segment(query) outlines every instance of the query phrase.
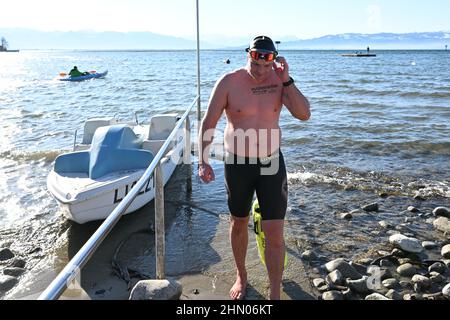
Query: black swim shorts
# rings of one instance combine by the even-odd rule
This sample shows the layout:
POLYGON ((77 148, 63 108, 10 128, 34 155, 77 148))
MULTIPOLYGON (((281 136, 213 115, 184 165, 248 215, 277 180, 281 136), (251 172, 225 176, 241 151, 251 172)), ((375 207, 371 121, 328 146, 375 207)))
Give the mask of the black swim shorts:
POLYGON ((283 154, 279 151, 267 158, 244 158, 227 152, 225 159, 225 179, 228 196, 228 204, 230 212, 233 216, 243 218, 249 216, 253 198, 255 191, 260 205, 262 220, 281 220, 285 217, 287 206, 287 196, 288 192, 287 181, 287 176, 283 154))

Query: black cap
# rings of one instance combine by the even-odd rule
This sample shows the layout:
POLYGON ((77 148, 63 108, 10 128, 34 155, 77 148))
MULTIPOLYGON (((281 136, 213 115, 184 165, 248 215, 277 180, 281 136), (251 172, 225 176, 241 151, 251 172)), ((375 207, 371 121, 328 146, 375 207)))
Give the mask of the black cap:
POLYGON ((250 47, 246 49, 246 53, 252 50, 256 50, 264 52, 273 52, 277 54, 278 54, 277 49, 276 51, 275 45, 271 38, 270 38, 266 36, 258 36, 251 42, 250 47))

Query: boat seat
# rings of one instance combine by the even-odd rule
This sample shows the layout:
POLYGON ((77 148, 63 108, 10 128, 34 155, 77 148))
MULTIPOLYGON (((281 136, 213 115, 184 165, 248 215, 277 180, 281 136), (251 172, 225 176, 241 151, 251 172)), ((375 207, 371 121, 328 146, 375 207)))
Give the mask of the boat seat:
POLYGON ((157 115, 153 116, 150 120, 150 126, 149 131, 148 140, 166 140, 174 128, 178 119, 178 114, 165 114, 163 115, 157 115))
POLYGON ((89 151, 75 152, 59 156, 55 161, 55 172, 59 173, 78 172, 84 172, 88 174, 90 179, 96 179, 113 172, 129 170, 146 169, 150 164, 154 157, 151 151, 141 149, 142 142, 135 134, 131 128, 126 125, 115 125, 113 126, 101 127, 97 129, 92 140, 92 144, 89 151))
POLYGON ((92 139, 97 128, 101 127, 106 126, 117 124, 117 119, 113 117, 108 117, 110 118, 95 118, 89 119, 85 122, 84 127, 82 144, 91 144, 92 140, 92 139))
MULTIPOLYGON (((153 155, 156 155, 162 146, 165 142, 165 140, 144 140, 142 145, 142 149, 148 150, 148 151, 152 152, 153 155)), ((167 150, 165 154, 166 154, 172 149, 174 145, 174 141, 171 141, 167 150)))
POLYGON ((79 151, 77 152, 73 152, 65 154, 59 156, 55 159, 54 170, 55 172, 60 174, 67 173, 77 172, 89 174, 89 161, 90 155, 89 151, 79 151))

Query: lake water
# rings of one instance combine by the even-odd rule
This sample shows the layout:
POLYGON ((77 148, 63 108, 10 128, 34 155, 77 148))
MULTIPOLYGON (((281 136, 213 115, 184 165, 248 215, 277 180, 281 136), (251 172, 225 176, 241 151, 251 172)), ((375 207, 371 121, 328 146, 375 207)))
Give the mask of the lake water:
MULTIPOLYGON (((338 254, 352 256, 365 252, 371 244, 384 241, 380 235, 373 232, 373 224, 382 219, 389 219, 401 223, 404 218, 400 213, 410 205, 416 205, 426 212, 438 205, 449 205, 450 195, 450 51, 379 51, 376 58, 343 58, 340 51, 281 51, 290 64, 291 74, 297 85, 311 102, 312 119, 305 123, 292 118, 285 108, 282 113, 280 123, 283 133, 282 147, 287 163, 289 183, 289 208, 287 218, 287 243, 295 243, 300 249, 312 246, 328 258, 338 254), (365 216, 355 220, 350 224, 338 219, 332 213, 347 212, 374 201, 380 202, 382 212, 377 216, 365 216), (427 201, 414 200, 413 196, 418 194, 427 201)), ((0 233, 3 241, 13 242, 8 235, 17 235, 15 247, 22 250, 39 246, 43 249, 51 247, 66 226, 56 203, 46 190, 46 178, 57 155, 72 148, 74 129, 80 129, 87 118, 109 116, 132 120, 136 111, 140 122, 146 122, 156 113, 183 112, 196 96, 196 53, 191 51, 107 52, 63 51, 22 51, 18 53, 0 54, 0 233), (106 78, 77 83, 57 81, 58 73, 69 71, 75 64, 82 70, 110 71, 106 78)), ((245 65, 245 53, 240 51, 203 51, 201 55, 202 93, 202 106, 205 111, 213 86, 220 75, 245 65), (223 63, 230 58, 231 64, 223 63)), ((183 206, 183 210, 200 214, 206 210, 221 215, 227 212, 222 164, 215 162, 218 182, 205 187, 194 177, 194 192, 189 200, 194 207, 183 206)), ((435 237, 432 226, 410 226, 412 232, 420 233, 423 239, 435 237)), ((175 226, 182 234, 188 227, 181 218, 175 226)), ((213 221, 202 221, 200 231, 206 231, 213 221)), ((173 180, 177 182, 186 178, 177 170, 173 180)), ((178 201, 176 196, 166 192, 169 201, 178 201)), ((223 131, 225 122, 223 117, 218 126, 223 131)), ((190 272, 197 270, 194 263, 188 268, 190 272)), ((223 250, 228 250, 229 243, 223 243, 223 250)))

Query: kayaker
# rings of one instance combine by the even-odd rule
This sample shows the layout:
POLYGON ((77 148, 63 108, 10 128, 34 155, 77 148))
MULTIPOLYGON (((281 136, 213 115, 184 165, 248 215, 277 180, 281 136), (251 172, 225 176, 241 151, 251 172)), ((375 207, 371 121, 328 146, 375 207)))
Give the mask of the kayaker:
POLYGON ((230 291, 231 300, 244 299, 247 283, 247 273, 245 262, 248 243, 248 223, 253 197, 256 190, 262 217, 262 227, 266 238, 265 259, 270 285, 270 300, 280 300, 281 282, 283 273, 285 248, 284 239, 284 220, 286 212, 288 191, 286 170, 283 155, 280 150, 281 136, 279 124, 280 113, 284 104, 294 118, 304 121, 310 119, 310 104, 297 87, 290 76, 288 63, 284 57, 280 57, 272 40, 264 35, 254 39, 247 50, 247 62, 246 66, 225 75, 217 81, 212 93, 207 111, 201 125, 201 133, 199 137, 199 176, 206 184, 215 180, 214 170, 208 162, 209 148, 213 140, 216 126, 224 111, 228 120, 224 134, 224 145, 226 150, 224 175, 228 197, 228 205, 230 213, 230 240, 237 271, 236 281, 230 291))
POLYGON ((69 76, 73 77, 77 77, 89 74, 89 72, 80 72, 77 67, 78 66, 74 66, 72 70, 69 72, 69 76))

